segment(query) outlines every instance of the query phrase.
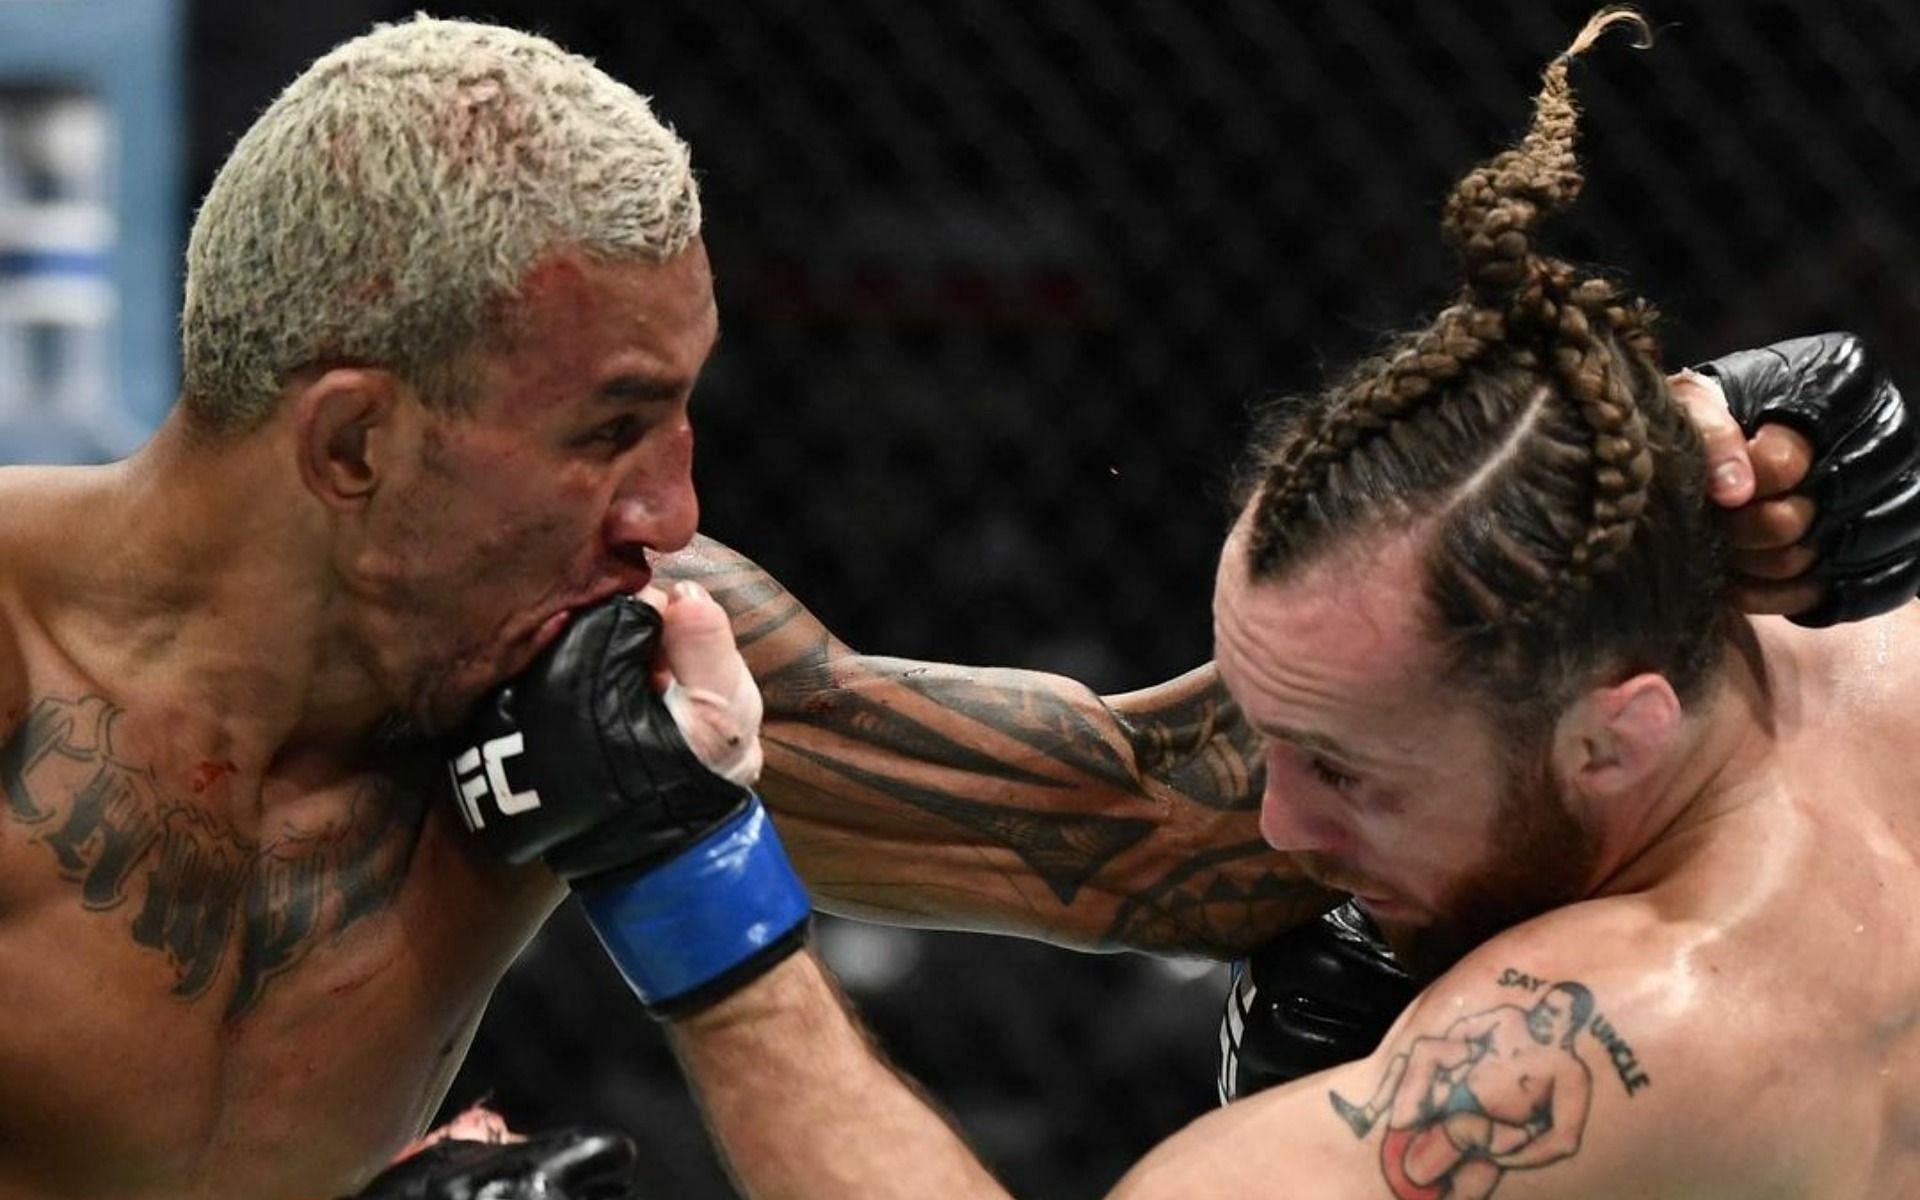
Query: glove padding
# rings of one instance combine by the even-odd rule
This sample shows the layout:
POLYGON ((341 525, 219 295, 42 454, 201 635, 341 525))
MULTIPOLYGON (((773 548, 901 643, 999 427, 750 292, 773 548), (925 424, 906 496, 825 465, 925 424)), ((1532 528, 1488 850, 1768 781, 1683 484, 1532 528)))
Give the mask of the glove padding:
POLYGON ((1875 616, 1910 601, 1920 589, 1920 434, 1899 390, 1855 334, 1829 333, 1736 352, 1694 368, 1720 383, 1732 414, 1750 438, 1762 424, 1779 423, 1800 432, 1813 443, 1815 458, 1800 489, 1817 505, 1813 523, 1803 541, 1818 555, 1813 573, 1828 582, 1822 598, 1812 609, 1789 618, 1802 626, 1818 627, 1875 616))
POLYGON ((1374 1051, 1387 1031, 1421 988, 1395 961, 1367 916, 1351 901, 1265 944, 1236 966, 1221 1026, 1220 1100, 1223 1104, 1254 1092, 1363 1057, 1374 1051))
POLYGON ((449 741, 448 758, 468 826, 496 855, 516 864, 542 858, 557 875, 578 885, 614 871, 624 876, 642 873, 744 810, 754 798, 749 789, 716 776, 692 753, 664 701, 651 685, 650 669, 661 632, 660 613, 638 597, 620 594, 575 616, 560 636, 517 677, 492 693, 449 741), (537 787, 515 791, 507 771, 520 780, 537 781, 537 787))
POLYGON ((635 1176, 637 1153, 633 1142, 623 1134, 605 1130, 569 1129, 514 1142, 489 1142, 453 1139, 438 1141, 385 1170, 350 1200, 637 1200, 635 1176))
MULTIPOLYGON (((651 685, 651 668, 663 625, 659 612, 635 596, 619 595, 581 612, 524 673, 489 696, 451 742, 448 755, 456 794, 469 826, 494 852, 514 863, 541 858, 580 895, 590 922, 631 986, 655 1016, 681 1016, 721 998, 784 959, 806 941, 811 906, 758 799, 749 789, 713 774, 688 747, 663 697, 651 685)), ((735 736, 757 737, 757 707, 752 725, 735 736)))

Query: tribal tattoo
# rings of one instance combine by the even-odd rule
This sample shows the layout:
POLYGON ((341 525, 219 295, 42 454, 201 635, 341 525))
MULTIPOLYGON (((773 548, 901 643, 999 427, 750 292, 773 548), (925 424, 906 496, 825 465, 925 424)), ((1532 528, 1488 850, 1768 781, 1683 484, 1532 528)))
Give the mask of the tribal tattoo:
POLYGON ((1210 666, 1129 699, 1124 713, 1070 680, 1039 672, 951 666, 856 654, 840 642, 759 566, 703 538, 693 552, 658 562, 663 576, 697 579, 726 608, 767 703, 770 771, 762 786, 778 812, 788 791, 807 800, 808 816, 857 837, 877 797, 951 824, 961 843, 1009 849, 1066 910, 1099 881, 1106 907, 1058 917, 1080 931, 1078 940, 1161 950, 1224 954, 1241 951, 1323 910, 1334 902, 1259 840, 1255 820, 1263 779, 1260 745, 1210 666), (834 804, 837 792, 858 802, 834 804))
MULTIPOLYGON (((102 697, 42 698, 32 705, 0 749, 0 837, 11 831, 49 851, 62 878, 77 886, 82 906, 98 913, 133 907, 133 941, 166 956, 176 975, 174 994, 189 1001, 204 998, 229 964, 234 981, 224 1015, 234 1021, 255 1007, 269 982, 299 964, 316 944, 391 904, 407 874, 425 818, 424 793, 387 781, 362 786, 343 822, 318 832, 285 831, 270 840, 249 840, 205 810, 168 794, 149 765, 128 759, 115 744, 115 727, 124 711, 102 697)), ((209 764, 193 782, 203 788, 233 770, 232 764, 209 764)))

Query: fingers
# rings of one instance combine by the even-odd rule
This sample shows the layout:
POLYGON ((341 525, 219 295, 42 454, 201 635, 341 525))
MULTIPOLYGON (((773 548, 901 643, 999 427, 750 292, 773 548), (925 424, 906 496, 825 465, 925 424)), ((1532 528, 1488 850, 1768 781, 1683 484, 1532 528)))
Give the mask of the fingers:
POLYGON ((688 689, 703 689, 727 695, 737 690, 743 678, 750 678, 734 641, 730 621, 724 609, 701 586, 688 580, 675 583, 663 611, 662 661, 673 677, 688 689))
POLYGON ((1746 447, 1753 475, 1754 501, 1723 515, 1731 552, 1729 564, 1737 580, 1732 590, 1734 602, 1746 612, 1793 615, 1813 608, 1825 590, 1823 582, 1805 577, 1818 560, 1816 549, 1800 544, 1810 530, 1816 509, 1809 496, 1792 493, 1802 482, 1812 460, 1812 443, 1798 432, 1779 425, 1763 425, 1746 447))
POLYGON ((1734 576, 1769 582, 1781 582, 1795 579, 1810 570, 1818 559, 1818 553, 1809 547, 1792 545, 1783 548, 1762 550, 1734 550, 1729 557, 1729 567, 1734 576))
POLYGON ((1798 580, 1784 583, 1766 583, 1758 582, 1738 584, 1731 589, 1732 601, 1742 610, 1749 613, 1790 615, 1807 611, 1818 602, 1824 592, 1824 584, 1816 580, 1798 580))
MULTIPOLYGON (((656 585, 649 584, 637 595, 640 599, 662 614, 662 620, 670 602, 666 592, 656 585)), ((672 681, 672 675, 663 658, 655 658, 649 673, 649 683, 655 692, 664 691, 672 681)))
POLYGON ((395 1158, 396 1163, 442 1141, 471 1141, 499 1144, 526 1140, 520 1135, 513 1133, 504 1117, 480 1104, 476 1104, 407 1147, 395 1158))
POLYGON ((1763 501, 1723 515, 1724 525, 1730 547, 1738 551, 1772 550, 1792 546, 1805 536, 1811 525, 1815 510, 1811 499, 1798 495, 1780 499, 1763 501))
POLYGON ((1709 473, 1709 494, 1716 504, 1731 508, 1744 504, 1754 496, 1754 467, 1749 458, 1748 440, 1729 410, 1719 384, 1711 378, 1690 372, 1683 372, 1668 379, 1670 391, 1693 423, 1703 442, 1709 473))
POLYGON ((591 1189, 617 1183, 631 1183, 638 1156, 634 1143, 627 1137, 611 1133, 571 1137, 553 1156, 548 1165, 549 1172, 561 1183, 563 1196, 585 1196, 603 1194, 591 1189))
POLYGON ((1763 498, 1781 496, 1800 486, 1813 462, 1814 450, 1810 440, 1797 431, 1782 425, 1770 424, 1761 427, 1746 447, 1755 480, 1754 495, 1763 498))
POLYGON ((662 698, 691 750, 710 771, 745 787, 758 779, 764 760, 758 734, 763 712, 762 698, 734 641, 730 620, 724 609, 698 584, 683 580, 673 586, 662 615, 661 664, 671 677, 662 698))

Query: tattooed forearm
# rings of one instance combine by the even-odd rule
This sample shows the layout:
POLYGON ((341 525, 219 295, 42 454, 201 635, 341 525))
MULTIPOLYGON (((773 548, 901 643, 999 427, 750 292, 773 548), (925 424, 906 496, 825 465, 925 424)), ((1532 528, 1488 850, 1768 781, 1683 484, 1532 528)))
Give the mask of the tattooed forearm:
POLYGON ((1313 919, 1339 901, 1337 897, 1286 869, 1263 841, 1250 840, 1198 855, 1184 862, 1152 886, 1138 890, 1122 902, 1103 940, 1113 944, 1174 953, 1204 953, 1226 956, 1245 952, 1251 944, 1276 931, 1313 919))
POLYGON ((908 782, 887 778, 790 744, 786 748, 855 784, 883 791, 917 809, 942 817, 972 835, 1013 850, 1063 904, 1071 904, 1084 884, 1118 855, 1150 834, 1156 822, 1146 819, 1089 814, 1055 813, 1019 807, 981 803, 908 782))
POLYGON ((102 697, 42 698, 0 748, 0 835, 16 834, 48 850, 61 877, 77 886, 84 907, 104 913, 134 903, 131 934, 135 943, 164 954, 175 970, 174 994, 190 1000, 206 996, 225 967, 233 973, 225 1016, 234 1020, 251 1010, 271 979, 297 965, 320 939, 335 935, 391 902, 407 873, 425 815, 421 794, 384 782, 362 786, 339 823, 314 833, 283 832, 262 841, 243 837, 204 807, 168 795, 149 766, 127 759, 116 745, 115 727, 124 712, 102 697))
POLYGON ((1182 678, 1146 693, 1136 693, 1136 702, 1123 710, 1141 771, 1163 780, 1184 798, 1215 808, 1249 810, 1258 808, 1264 777, 1260 736, 1247 724, 1210 663, 1182 678))
POLYGON ((1108 713, 1105 731, 1086 714, 1090 702, 1061 696, 1059 679, 1036 673, 954 667, 892 659, 848 655, 830 686, 822 684, 815 661, 806 658, 760 679, 771 708, 778 712, 803 712, 811 724, 834 727, 911 761, 949 766, 990 779, 1008 779, 1044 787, 1100 785, 1120 794, 1143 796, 1140 777, 1114 746, 1116 724, 1108 713), (927 702, 918 709, 938 714, 940 728, 902 713, 899 702, 908 696, 927 702), (958 740, 969 736, 977 742, 987 736, 1009 743, 988 754, 958 740), (1021 757, 1035 768, 1030 770, 1008 761, 1023 747, 1035 754, 1021 757))
MULTIPOLYGON (((902 761, 939 765, 982 777, 1044 787, 1061 786, 1054 778, 1030 771, 966 744, 927 723, 913 719, 891 705, 874 701, 857 685, 820 689, 809 681, 802 685, 808 698, 802 703, 812 727, 831 729, 857 738, 863 744, 900 757, 902 761)), ((790 668, 767 676, 760 681, 772 708, 787 708, 777 700, 802 689, 794 687, 790 668)), ((895 677, 902 686, 924 695, 925 690, 895 677)))
POLYGON ((1216 953, 1244 950, 1329 906, 1325 894, 1300 882, 1291 865, 1259 844, 1254 820, 1261 780, 1259 747, 1210 668, 1110 703, 1076 682, 1040 672, 927 663, 859 654, 845 646, 763 570, 725 547, 703 540, 690 550, 655 562, 661 578, 695 578, 724 604, 766 702, 769 761, 762 788, 777 817, 806 825, 796 856, 822 899, 871 914, 1017 932, 1080 944, 1216 953))

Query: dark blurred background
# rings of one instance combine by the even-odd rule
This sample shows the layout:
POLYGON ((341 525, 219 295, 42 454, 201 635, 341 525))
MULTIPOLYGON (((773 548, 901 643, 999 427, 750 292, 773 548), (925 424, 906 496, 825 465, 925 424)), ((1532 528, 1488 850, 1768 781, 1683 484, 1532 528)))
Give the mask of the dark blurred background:
MULTIPOLYGON (((696 152, 725 335, 697 403, 706 530, 759 559, 854 646, 893 654, 1061 670, 1108 691, 1146 685, 1205 659, 1212 560, 1226 519, 1225 476, 1252 403, 1300 389, 1441 303, 1452 281, 1436 218, 1450 180, 1521 131, 1539 71, 1594 7, 1566 0, 1400 3, 1366 0, 493 0, 489 3, 194 1, 175 11, 183 64, 177 186, 143 215, 175 240, 231 143, 276 90, 331 44, 419 8, 544 31, 649 95, 696 152)), ((1613 39, 1578 69, 1589 190, 1558 242, 1565 253, 1614 265, 1663 307, 1670 363, 1828 327, 1863 332, 1912 387, 1920 375, 1920 7, 1908 0, 1648 1, 1660 44, 1642 54, 1613 39)), ((933 1090, 1020 1196, 1099 1196, 1143 1149, 1211 1104, 1220 968, 1079 955, 1031 944, 827 922, 821 942, 892 1055, 933 1090)), ((658 1196, 728 1196, 668 1055, 569 911, 534 947, 499 997, 449 1104, 488 1098, 522 1126, 594 1120, 626 1126, 646 1143, 658 1196)), ((171 390, 161 368, 125 352, 115 387, 171 390)), ((130 294, 112 319, 131 324, 142 310, 130 294)))

